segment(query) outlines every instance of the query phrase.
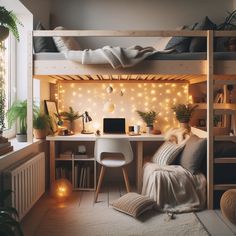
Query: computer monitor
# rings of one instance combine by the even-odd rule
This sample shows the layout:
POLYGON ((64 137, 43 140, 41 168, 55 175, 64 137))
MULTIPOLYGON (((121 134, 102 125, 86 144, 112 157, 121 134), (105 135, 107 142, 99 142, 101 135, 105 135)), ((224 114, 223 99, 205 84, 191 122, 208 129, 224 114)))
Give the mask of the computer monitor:
POLYGON ((125 118, 104 118, 103 121, 103 133, 112 134, 125 134, 125 118))

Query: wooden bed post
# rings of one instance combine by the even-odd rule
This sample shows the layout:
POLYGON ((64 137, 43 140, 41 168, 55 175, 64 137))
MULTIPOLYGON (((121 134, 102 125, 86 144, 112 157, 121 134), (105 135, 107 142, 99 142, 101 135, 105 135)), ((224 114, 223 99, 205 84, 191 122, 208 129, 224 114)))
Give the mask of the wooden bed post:
POLYGON ((214 80, 214 50, 213 46, 214 40, 214 32, 210 30, 211 31, 207 31, 207 65, 206 63, 207 69, 207 205, 208 209, 213 209, 213 164, 214 166, 213 159, 213 145, 214 141, 213 118, 213 102, 214 80))
POLYGON ((33 54, 32 56, 33 49, 32 39, 33 41, 32 32, 33 31, 29 31, 28 36, 28 40, 27 38, 28 43, 27 48, 28 59, 27 64, 28 62, 27 79, 27 140, 28 142, 32 142, 33 140, 33 54))

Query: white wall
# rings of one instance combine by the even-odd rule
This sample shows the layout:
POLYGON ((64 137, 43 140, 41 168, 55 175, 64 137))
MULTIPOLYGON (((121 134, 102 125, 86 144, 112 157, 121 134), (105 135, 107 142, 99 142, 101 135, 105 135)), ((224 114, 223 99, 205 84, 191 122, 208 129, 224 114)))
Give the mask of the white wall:
MULTIPOLYGON (((191 24, 200 20, 206 15, 210 17, 213 21, 218 22, 222 21, 227 11, 231 11, 235 5, 234 6, 235 0, 197 0, 180 0, 176 1, 170 0, 116 0, 66 0, 52 0, 51 10, 52 18, 52 27, 62 25, 70 29, 105 29, 144 30, 174 29, 178 26, 186 24, 191 24)), ((107 44, 112 45, 122 45, 127 46, 141 42, 136 39, 130 39, 125 41, 128 43, 120 43, 125 40, 110 38, 102 39, 94 38, 92 39, 80 39, 82 46, 85 47, 88 45, 93 48, 107 44)), ((147 39, 145 39, 143 45, 148 45, 149 43, 147 39)))
POLYGON ((34 21, 34 27, 39 21, 47 28, 48 28, 50 24, 50 14, 51 0, 20 0, 28 9, 33 15, 34 21))

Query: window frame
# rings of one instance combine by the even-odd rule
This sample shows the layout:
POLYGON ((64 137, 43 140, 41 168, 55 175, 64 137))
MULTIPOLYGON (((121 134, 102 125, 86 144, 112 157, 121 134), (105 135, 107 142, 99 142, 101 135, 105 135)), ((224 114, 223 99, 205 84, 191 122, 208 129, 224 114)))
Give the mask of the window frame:
MULTIPOLYGON (((8 45, 9 51, 7 52, 8 64, 6 65, 8 68, 8 92, 7 90, 8 95, 9 95, 7 100, 8 102, 8 107, 10 107, 15 100, 16 98, 16 77, 17 73, 16 68, 16 60, 17 56, 16 51, 16 40, 12 34, 10 32, 9 35, 7 39, 5 39, 10 41, 8 41, 8 45)), ((16 126, 15 124, 10 128, 6 128, 3 132, 3 136, 7 138, 12 138, 16 136, 16 126)), ((4 111, 7 112, 7 111, 8 110, 4 111)), ((5 120, 6 122, 6 117, 5 120)))

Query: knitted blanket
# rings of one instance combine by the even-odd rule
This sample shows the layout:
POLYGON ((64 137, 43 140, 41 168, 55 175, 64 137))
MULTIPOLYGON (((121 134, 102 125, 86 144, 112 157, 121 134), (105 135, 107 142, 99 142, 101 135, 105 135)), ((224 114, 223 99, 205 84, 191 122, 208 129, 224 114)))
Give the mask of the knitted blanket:
POLYGON ((166 211, 178 213, 194 211, 204 209, 206 200, 206 177, 202 174, 193 175, 189 172, 179 165, 170 165, 161 167, 154 163, 147 162, 144 167, 143 185, 142 194, 148 196, 156 201, 158 209, 162 211, 166 211))

